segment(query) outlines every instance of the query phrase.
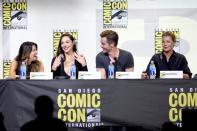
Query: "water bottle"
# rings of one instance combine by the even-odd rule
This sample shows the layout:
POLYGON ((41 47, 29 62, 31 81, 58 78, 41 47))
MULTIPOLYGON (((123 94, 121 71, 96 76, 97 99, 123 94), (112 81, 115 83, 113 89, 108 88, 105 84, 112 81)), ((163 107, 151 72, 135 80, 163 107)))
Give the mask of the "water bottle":
POLYGON ((76 67, 74 63, 74 61, 71 65, 70 70, 70 79, 72 80, 76 79, 76 67))
POLYGON ((149 73, 150 79, 155 79, 156 77, 156 68, 154 63, 155 62, 151 60, 151 62, 149 68, 149 73))
POLYGON ((110 63, 108 67, 108 78, 110 79, 114 79, 114 76, 115 75, 114 71, 115 73, 114 66, 110 61, 110 63))
POLYGON ((20 66, 20 79, 26 79, 26 72, 27 70, 25 62, 23 61, 21 65, 20 66))

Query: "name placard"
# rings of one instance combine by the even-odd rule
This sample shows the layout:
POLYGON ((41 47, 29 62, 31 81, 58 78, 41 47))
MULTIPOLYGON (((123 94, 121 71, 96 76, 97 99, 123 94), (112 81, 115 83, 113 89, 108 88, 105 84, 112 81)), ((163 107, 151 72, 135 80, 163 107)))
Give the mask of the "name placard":
POLYGON ((101 72, 93 72, 83 71, 79 71, 78 74, 78 79, 101 79, 101 72))
POLYGON ((134 72, 116 72, 116 79, 137 79, 141 78, 139 74, 140 73, 134 72))
POLYGON ((160 77, 161 79, 172 78, 176 78, 183 79, 183 71, 160 71, 160 77))
POLYGON ((51 72, 30 72, 30 79, 34 80, 35 79, 36 80, 41 79, 43 80, 46 79, 44 80, 53 79, 53 73, 51 72))

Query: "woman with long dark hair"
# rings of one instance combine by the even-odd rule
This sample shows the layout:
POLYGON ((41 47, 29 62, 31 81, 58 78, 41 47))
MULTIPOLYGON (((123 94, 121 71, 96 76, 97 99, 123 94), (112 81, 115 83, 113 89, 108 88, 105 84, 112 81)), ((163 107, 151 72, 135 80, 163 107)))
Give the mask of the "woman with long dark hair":
POLYGON ((18 55, 15 58, 12 62, 11 64, 10 73, 10 77, 15 79, 18 78, 18 77, 20 73, 20 65, 23 63, 21 62, 25 62, 27 67, 27 76, 31 75, 30 74, 30 72, 42 72, 44 71, 44 67, 41 61, 38 59, 37 54, 38 53, 37 50, 38 48, 36 43, 27 41, 28 42, 23 42, 19 49, 18 55))
POLYGON ((77 50, 77 49, 74 37, 70 34, 68 33, 64 33, 60 38, 59 44, 58 46, 58 50, 56 56, 52 59, 51 66, 51 70, 53 73, 54 78, 61 76, 68 78, 70 77, 70 68, 72 63, 74 63, 76 67, 76 75, 78 78, 78 71, 87 71, 87 64, 84 56, 80 54, 77 50))

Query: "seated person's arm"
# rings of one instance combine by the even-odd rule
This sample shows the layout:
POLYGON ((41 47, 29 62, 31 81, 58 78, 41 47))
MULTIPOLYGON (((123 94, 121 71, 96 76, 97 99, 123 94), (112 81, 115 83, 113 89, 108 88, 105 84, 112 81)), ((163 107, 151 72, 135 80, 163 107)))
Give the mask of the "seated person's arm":
POLYGON ((191 78, 192 74, 188 66, 188 63, 185 57, 184 56, 183 63, 183 79, 187 79, 191 78))
POLYGON ((128 72, 133 72, 134 71, 134 67, 130 68, 126 68, 125 71, 128 72))
POLYGON ((128 72, 133 72, 134 70, 134 60, 132 54, 130 54, 129 53, 128 58, 125 71, 128 72))
POLYGON ((43 61, 40 61, 40 65, 39 72, 44 72, 44 66, 42 62, 43 61))
POLYGON ((97 55, 96 58, 96 71, 102 72, 101 73, 101 79, 106 79, 106 74, 104 66, 103 60, 101 56, 97 55))
POLYGON ((183 79, 190 79, 190 76, 188 74, 184 74, 183 72, 183 79))
POLYGON ((149 79, 149 78, 148 74, 144 71, 143 73, 142 71, 141 78, 144 79, 149 79))
POLYGON ((106 79, 106 75, 105 70, 104 68, 96 68, 96 71, 101 72, 101 79, 106 79))
POLYGON ((148 73, 151 60, 155 61, 154 58, 154 57, 153 55, 147 66, 146 71, 143 71, 141 75, 141 78, 144 79, 149 79, 149 74, 148 73))
POLYGON ((57 68, 61 65, 61 60, 63 56, 62 55, 61 53, 58 57, 54 57, 52 60, 51 65, 51 71, 54 72, 58 69, 57 68))
POLYGON ((87 64, 86 66, 82 66, 82 71, 88 71, 88 69, 87 64))
POLYGON ((86 61, 84 56, 77 51, 75 53, 74 51, 74 56, 77 61, 83 66, 81 67, 86 67, 87 65, 86 61))
POLYGON ((19 63, 15 60, 13 60, 11 64, 10 71, 10 77, 14 79, 15 79, 19 76, 16 75, 16 71, 18 64, 19 63))

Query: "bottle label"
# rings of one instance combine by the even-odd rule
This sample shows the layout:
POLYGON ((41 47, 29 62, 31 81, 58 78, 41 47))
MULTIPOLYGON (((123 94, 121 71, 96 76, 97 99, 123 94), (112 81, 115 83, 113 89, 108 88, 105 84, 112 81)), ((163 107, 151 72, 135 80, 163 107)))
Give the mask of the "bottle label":
POLYGON ((75 76, 75 72, 73 71, 71 71, 71 76, 75 76))
POLYGON ((114 78, 114 68, 113 67, 109 67, 108 76, 108 78, 114 78))
POLYGON ((155 79, 156 71, 154 67, 150 67, 149 73, 150 77, 150 79, 155 79))
POLYGON ((114 74, 112 70, 109 71, 109 76, 113 76, 114 74))
POLYGON ((74 66, 72 68, 71 66, 70 75, 70 79, 76 79, 76 70, 74 66))
POLYGON ((149 72, 149 74, 152 75, 150 76, 155 75, 154 69, 151 68, 149 72))
POLYGON ((25 67, 21 67, 20 72, 20 79, 26 79, 26 68, 25 67))
POLYGON ((21 76, 26 76, 26 73, 25 72, 21 72, 21 76))

